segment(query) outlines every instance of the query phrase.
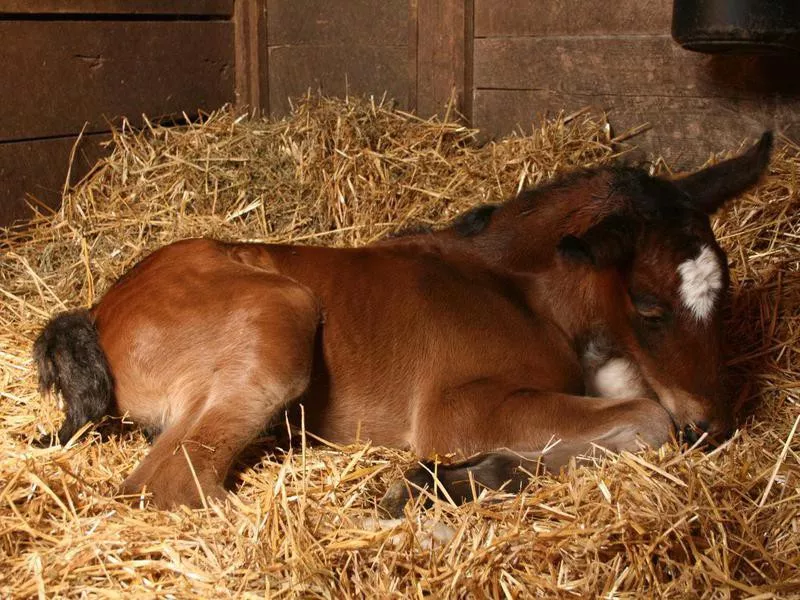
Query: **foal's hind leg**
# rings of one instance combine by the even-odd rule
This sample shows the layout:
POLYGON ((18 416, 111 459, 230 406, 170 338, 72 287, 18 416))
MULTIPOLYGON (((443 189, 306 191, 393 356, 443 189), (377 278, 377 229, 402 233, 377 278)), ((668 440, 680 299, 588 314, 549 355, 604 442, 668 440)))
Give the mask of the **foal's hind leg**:
MULTIPOLYGON (((413 446, 421 456, 454 451, 467 455, 479 452, 483 454, 449 465, 435 465, 439 493, 461 503, 473 498, 473 489, 479 492, 483 488, 497 489, 506 484, 509 490, 519 490, 540 468, 556 472, 572 458, 588 451, 595 445, 617 452, 638 450, 643 445, 658 446, 668 441, 673 433, 673 423, 668 413, 654 399, 636 399, 591 398, 521 389, 511 390, 483 379, 473 385, 459 386, 457 394, 443 394, 440 402, 433 402, 420 412, 413 446)), ((428 461, 406 473, 406 479, 413 485, 395 484, 380 503, 384 511, 393 516, 401 514, 405 502, 416 493, 414 488, 429 488, 434 494, 434 463, 428 461)))
POLYGON ((223 482, 235 458, 264 428, 275 412, 303 391, 302 386, 289 389, 279 387, 273 393, 263 390, 241 390, 213 401, 196 416, 189 415, 169 428, 157 439, 150 452, 123 484, 122 493, 133 494, 143 491, 151 492, 154 505, 164 508, 182 504, 193 507, 202 506, 204 497, 223 497, 224 491, 223 482))
POLYGON ((236 288, 242 299, 231 299, 228 315, 240 313, 246 317, 235 321, 220 316, 221 325, 209 324, 211 340, 204 346, 206 352, 215 352, 212 369, 202 390, 189 389, 172 403, 177 407, 184 407, 156 441, 148 455, 123 484, 123 493, 135 494, 145 490, 151 493, 153 501, 160 508, 178 505, 201 506, 207 496, 218 497, 224 494, 223 483, 234 459, 262 431, 277 412, 305 391, 310 379, 316 330, 319 324, 319 310, 316 299, 304 288, 284 278, 271 278, 250 288, 236 288))
POLYGON ((479 454, 464 460, 448 464, 440 464, 433 460, 421 460, 419 465, 406 471, 403 480, 394 483, 381 499, 379 507, 384 516, 397 519, 402 516, 406 503, 412 498, 418 496, 423 489, 435 497, 451 500, 458 505, 473 500, 482 489, 503 490, 516 493, 527 485, 531 477, 541 472, 544 467, 541 452, 517 453, 505 450, 497 450, 479 454))

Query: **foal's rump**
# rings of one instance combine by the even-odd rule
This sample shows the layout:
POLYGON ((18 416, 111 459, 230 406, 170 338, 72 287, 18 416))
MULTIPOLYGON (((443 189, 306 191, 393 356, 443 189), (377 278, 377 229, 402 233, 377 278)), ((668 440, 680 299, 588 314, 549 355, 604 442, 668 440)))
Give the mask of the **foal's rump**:
POLYGON ((161 507, 177 504, 198 505, 205 495, 222 495, 221 484, 235 456, 265 428, 272 416, 306 391, 310 378, 315 337, 321 319, 317 298, 303 285, 270 269, 242 263, 230 257, 222 244, 207 240, 187 240, 157 251, 110 291, 93 311, 100 341, 115 378, 117 411, 151 430, 162 431, 151 451, 123 485, 124 493, 137 494, 147 488, 161 507))
POLYGON ((316 299, 305 287, 275 272, 242 264, 230 259, 223 246, 213 241, 197 239, 179 242, 155 252, 112 288, 92 311, 101 344, 116 380, 117 411, 151 427, 166 427, 185 412, 199 410, 203 404, 212 401, 219 388, 232 387, 242 374, 261 370, 268 362, 273 373, 288 373, 307 363, 308 341, 318 326, 319 310, 316 299))

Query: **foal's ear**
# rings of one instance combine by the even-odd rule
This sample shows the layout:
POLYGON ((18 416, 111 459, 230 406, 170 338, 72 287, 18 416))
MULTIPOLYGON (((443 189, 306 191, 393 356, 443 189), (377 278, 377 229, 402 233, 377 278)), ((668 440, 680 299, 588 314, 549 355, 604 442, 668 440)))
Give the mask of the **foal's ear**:
POLYGON ((773 135, 771 131, 766 131, 755 145, 742 155, 726 160, 683 178, 672 182, 688 196, 699 209, 707 214, 712 214, 727 201, 740 194, 758 181, 768 164, 773 144, 773 135))
POLYGON ((558 250, 561 255, 571 260, 581 263, 589 264, 597 268, 603 268, 621 266, 632 258, 635 247, 636 227, 634 221, 629 217, 618 214, 613 214, 606 217, 579 236, 567 235, 562 238, 558 245, 558 250))

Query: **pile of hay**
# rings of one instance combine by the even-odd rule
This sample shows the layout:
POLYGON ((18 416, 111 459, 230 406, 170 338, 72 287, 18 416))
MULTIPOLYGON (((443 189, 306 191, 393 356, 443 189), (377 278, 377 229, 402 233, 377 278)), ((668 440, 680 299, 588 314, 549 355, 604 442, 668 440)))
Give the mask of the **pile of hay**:
POLYGON ((364 244, 411 223, 439 224, 476 202, 497 201, 570 167, 603 163, 616 158, 608 124, 584 114, 554 120, 531 133, 478 147, 471 131, 457 124, 425 121, 374 103, 317 99, 302 102, 291 117, 279 122, 240 119, 227 110, 213 114, 201 125, 115 132, 112 155, 66 197, 60 214, 38 217, 30 229, 4 233, 0 261, 0 597, 108 596, 179 597, 478 597, 563 596, 768 597, 800 593, 800 443, 798 398, 800 374, 800 192, 800 149, 781 142, 768 180, 719 216, 715 227, 730 256, 734 289, 730 326, 735 393, 732 400, 749 418, 731 441, 709 454, 669 447, 643 454, 614 457, 552 477, 540 477, 520 496, 491 495, 460 509, 441 503, 427 511, 412 507, 407 519, 379 531, 370 525, 377 498, 414 458, 407 453, 362 445, 345 448, 306 447, 263 457, 255 468, 244 470, 238 495, 205 511, 161 512, 114 501, 116 487, 148 449, 136 431, 102 442, 93 434, 67 448, 31 449, 29 440, 57 428, 60 415, 53 401, 42 401, 36 391, 29 349, 38 330, 52 312, 92 303, 110 283, 149 251, 176 238, 196 236, 343 245, 364 244), (449 525, 456 535, 447 543, 431 543, 431 523, 449 525))

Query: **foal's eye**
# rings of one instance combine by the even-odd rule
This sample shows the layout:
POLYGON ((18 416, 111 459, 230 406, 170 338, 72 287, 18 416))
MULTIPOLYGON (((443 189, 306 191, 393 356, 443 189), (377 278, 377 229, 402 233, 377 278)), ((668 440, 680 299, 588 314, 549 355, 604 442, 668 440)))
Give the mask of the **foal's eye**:
POLYGON ((637 312, 646 322, 654 324, 660 323, 664 321, 666 317, 665 309, 659 306, 652 306, 654 307, 638 308, 637 306, 637 312))
POLYGON ((669 311, 663 304, 653 297, 632 295, 633 304, 638 314, 646 324, 653 325, 658 325, 664 323, 667 319, 669 315, 669 311))

